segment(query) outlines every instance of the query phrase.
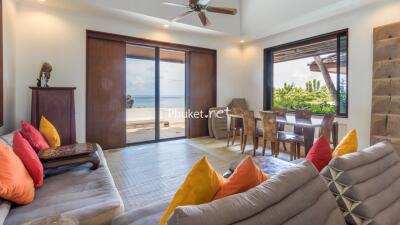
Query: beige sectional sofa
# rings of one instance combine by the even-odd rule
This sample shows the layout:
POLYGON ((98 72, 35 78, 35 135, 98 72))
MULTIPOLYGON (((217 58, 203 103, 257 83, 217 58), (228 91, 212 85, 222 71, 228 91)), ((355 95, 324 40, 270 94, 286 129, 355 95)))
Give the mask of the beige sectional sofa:
MULTIPOLYGON (((383 225, 400 224, 400 157, 392 145, 387 142, 382 142, 367 149, 332 160, 327 168, 319 174, 309 161, 303 162, 274 176, 262 184, 246 192, 198 206, 188 206, 178 207, 168 221, 168 225, 282 225, 342 225, 346 224, 357 225, 383 225)), ((163 203, 128 212, 114 220, 112 225, 157 225, 169 203, 163 203)))
POLYGON ((55 171, 50 176, 46 178, 42 187, 36 191, 35 200, 31 204, 24 206, 13 206, 4 221, 4 225, 18 225, 22 224, 45 217, 60 215, 78 221, 80 225, 109 225, 115 217, 121 215, 124 211, 123 203, 116 188, 102 151, 98 151, 101 162, 100 167, 95 171, 90 170, 91 165, 83 165, 75 168, 55 171))
MULTIPOLYGON (((276 225, 280 224, 291 225, 345 225, 344 220, 332 194, 329 190, 324 180, 310 162, 306 161, 271 178, 262 184, 246 192, 231 196, 202 205, 178 207, 168 221, 168 225, 228 225, 232 224, 239 225, 276 225)), ((113 225, 157 225, 168 204, 161 205, 155 205, 131 212, 127 213, 120 217, 114 220, 113 225)))
POLYGON ((392 145, 387 142, 382 142, 377 144, 357 153, 351 154, 332 160, 326 168, 320 173, 327 179, 330 190, 334 193, 339 207, 343 210, 345 218, 348 224, 357 225, 383 225, 400 224, 400 157, 392 145))

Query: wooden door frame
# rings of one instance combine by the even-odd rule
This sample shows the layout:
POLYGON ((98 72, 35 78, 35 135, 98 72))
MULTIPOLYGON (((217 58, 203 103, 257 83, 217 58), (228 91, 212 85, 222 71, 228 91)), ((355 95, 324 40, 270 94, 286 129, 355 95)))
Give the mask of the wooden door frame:
MULTIPOLYGON (((92 38, 112 41, 123 42, 127 45, 134 45, 152 47, 160 49, 172 50, 181 51, 185 52, 185 93, 186 97, 185 98, 185 108, 186 110, 190 109, 192 104, 191 100, 190 87, 190 52, 197 52, 210 54, 215 55, 215 66, 214 71, 217 75, 217 51, 213 49, 192 46, 180 44, 158 41, 148 39, 132 37, 128 36, 109 33, 90 30, 86 30, 86 39, 92 38)), ((186 127, 185 136, 190 138, 190 123, 187 117, 185 123, 186 127)), ((150 141, 142 142, 139 144, 149 143, 179 139, 182 138, 173 138, 169 139, 165 139, 150 141)), ((215 79, 215 90, 217 90, 217 79, 215 79)), ((214 100, 216 106, 216 99, 217 95, 216 94, 214 100)), ((138 143, 128 144, 126 145, 134 145, 138 143)), ((158 118, 156 114, 156 120, 158 118)), ((88 116, 86 113, 86 117, 88 116)))
POLYGON ((93 38, 123 42, 127 44, 138 45, 153 47, 158 47, 164 49, 176 50, 187 51, 193 51, 209 53, 215 53, 215 55, 217 51, 213 49, 198 47, 180 44, 170 43, 168 42, 156 41, 148 39, 132 37, 128 36, 109 33, 90 30, 86 30, 87 39, 88 38, 93 38))

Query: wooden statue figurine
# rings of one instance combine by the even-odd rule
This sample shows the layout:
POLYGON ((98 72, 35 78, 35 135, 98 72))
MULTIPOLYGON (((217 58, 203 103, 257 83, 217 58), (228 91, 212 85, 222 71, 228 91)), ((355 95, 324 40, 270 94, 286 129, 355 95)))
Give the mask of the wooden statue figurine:
POLYGON ((37 86, 40 87, 49 87, 48 84, 49 78, 50 80, 52 70, 52 66, 48 63, 47 62, 43 63, 39 76, 39 78, 37 80, 37 86))

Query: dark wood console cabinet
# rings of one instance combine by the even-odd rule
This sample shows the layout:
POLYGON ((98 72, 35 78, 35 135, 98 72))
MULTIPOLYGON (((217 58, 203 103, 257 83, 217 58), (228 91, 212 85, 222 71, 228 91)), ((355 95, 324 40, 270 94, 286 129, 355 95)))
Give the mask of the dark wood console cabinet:
POLYGON ((31 118, 32 125, 38 128, 39 127, 40 119, 42 115, 44 116, 55 126, 59 133, 61 140, 61 145, 67 145, 76 143, 76 133, 75 116, 74 97, 74 93, 75 87, 51 87, 47 88, 29 87, 32 91, 31 118))

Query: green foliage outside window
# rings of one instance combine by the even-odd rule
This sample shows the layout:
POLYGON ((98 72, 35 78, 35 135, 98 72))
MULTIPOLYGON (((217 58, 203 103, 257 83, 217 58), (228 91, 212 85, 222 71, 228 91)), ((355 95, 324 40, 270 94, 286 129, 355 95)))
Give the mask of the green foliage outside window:
POLYGON ((336 108, 335 104, 330 95, 328 88, 325 86, 321 86, 319 81, 314 80, 306 82, 306 89, 300 88, 302 87, 297 87, 293 84, 289 84, 285 83, 283 88, 274 89, 273 103, 273 107, 278 108, 283 108, 289 111, 302 110, 309 110, 315 113, 319 114, 336 113, 336 108))

